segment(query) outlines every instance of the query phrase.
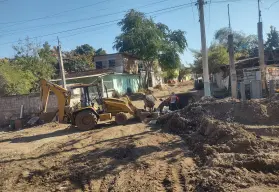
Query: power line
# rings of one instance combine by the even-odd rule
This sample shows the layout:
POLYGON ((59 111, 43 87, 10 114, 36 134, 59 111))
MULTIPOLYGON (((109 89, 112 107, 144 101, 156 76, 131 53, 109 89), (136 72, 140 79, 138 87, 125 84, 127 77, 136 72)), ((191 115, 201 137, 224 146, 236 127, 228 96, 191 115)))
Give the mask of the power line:
POLYGON ((279 2, 279 0, 278 0, 274 2, 268 7, 268 10, 277 3, 279 2))
MULTIPOLYGON (((50 26, 65 24, 78 22, 88 20, 104 17, 115 15, 122 13, 124 13, 128 11, 130 9, 126 9, 126 10, 116 12, 107 14, 105 14, 97 16, 89 17, 76 20, 61 22, 52 24, 42 25, 37 26, 33 27, 26 29, 28 28, 23 29, 7 30, 2 30, 2 32, 8 32, 0 35, 1 36, 8 34, 9 35, 18 34, 16 33, 11 33, 9 32, 18 31, 31 31, 29 30, 43 27, 52 27, 50 26)), ((171 1, 169 0, 162 0, 158 1, 141 6, 134 8, 137 9, 142 8, 157 4, 168 1, 171 1)))
MULTIPOLYGON (((97 18, 104 17, 117 14, 121 13, 125 13, 129 10, 124 10, 119 12, 107 14, 93 17, 91 17, 83 19, 76 20, 64 22, 57 23, 53 24, 37 26, 35 27, 36 28, 45 27, 50 27, 54 25, 59 25, 68 23, 72 23, 80 21, 89 20, 97 18)), ((183 4, 167 8, 158 10, 156 11, 155 12, 162 11, 169 9, 175 8, 188 5, 191 3, 185 3, 187 4, 183 4)), ((9 33, 12 31, 4 31, 8 33, 0 34, 0 36, 5 36, 3 35, 9 36, 14 34, 18 34, 16 33, 9 33)), ((20 31, 29 31, 33 29, 34 29, 34 28, 31 28, 22 30, 20 31)), ((160 0, 162 1, 155 2, 158 3, 166 1, 170 1, 168 0, 160 0)), ((150 4, 146 4, 148 5, 141 6, 139 7, 144 7, 152 5, 150 4)), ((153 12, 148 12, 150 13, 146 13, 148 14, 153 13, 153 12)), ((154 4, 153 2, 152 4, 154 4)))
MULTIPOLYGON (((53 35, 57 35, 57 34, 69 32, 86 28, 90 28, 91 27, 100 25, 109 23, 118 22, 121 20, 117 19, 115 20, 109 21, 101 23, 99 23, 82 27, 75 28, 61 31, 48 34, 38 36, 30 38, 28 39, 34 39, 43 37, 53 35)), ((192 3, 185 3, 187 4, 183 4, 167 8, 161 9, 146 13, 144 14, 149 14, 158 12, 165 11, 166 13, 172 11, 180 9, 183 7, 185 8, 187 6, 192 5, 192 3), (169 9, 173 9, 174 10, 169 10, 169 9)), ((212 3, 218 3, 231 2, 242 1, 240 0, 226 0, 224 1, 212 1, 212 3)), ((3 45, 10 44, 18 42, 19 41, 12 41, 14 42, 9 42, 1 44, 0 45, 3 45)), ((162 13, 158 13, 157 15, 161 14, 162 13)))
MULTIPOLYGON (((66 10, 65 11, 61 11, 61 12, 46 16, 42 17, 40 17, 32 19, 24 20, 20 21, 8 22, 4 23, 0 23, 1 24, 8 24, 13 23, 20 24, 29 22, 38 20, 42 20, 43 19, 55 17, 62 14, 73 11, 85 8, 94 6, 99 4, 104 3, 108 1, 111 1, 109 0, 105 0, 101 1, 91 4, 88 5, 75 8, 66 10)), ((6 27, 14 26, 15 25, 10 25, 6 27)))
POLYGON ((209 7, 208 5, 209 9, 209 14, 208 12, 209 16, 207 17, 209 17, 208 22, 208 30, 210 28, 210 24, 211 10, 211 6, 212 0, 209 1, 209 7))
MULTIPOLYGON (((91 29, 92 30, 88 30, 80 32, 73 34, 72 34, 65 36, 60 37, 60 39, 69 37, 78 35, 83 34, 88 32, 97 31, 105 28, 102 27, 108 27, 113 25, 117 23, 111 23, 113 24, 106 25, 99 28, 97 28, 93 30, 91 29)), ((185 7, 179 7, 181 8, 177 8, 172 10, 161 12, 162 13, 153 14, 154 17, 155 15, 155 17, 159 15, 175 11, 180 9, 187 8, 185 7)), ((52 39, 54 40, 50 40, 49 42, 56 41, 56 39, 52 39)))
MULTIPOLYGON (((105 22, 95 24, 91 25, 89 25, 81 27, 70 29, 61 31, 48 34, 38 36, 29 38, 30 39, 34 39, 43 37, 52 35, 56 35, 62 33, 69 32, 82 29, 89 28, 95 26, 111 23, 116 22, 122 21, 119 19, 115 19, 117 20, 113 20, 105 22)), ((182 7, 188 5, 190 5, 190 3, 186 3, 188 4, 184 4, 180 5, 167 8, 161 9, 146 13, 147 14, 149 14, 163 11, 171 9, 176 9, 174 8, 182 7)), ((12 41, 14 42, 9 42, 1 44, 0 45, 4 45, 19 42, 17 41, 12 41)))
MULTIPOLYGON (((194 12, 193 5, 191 6, 192 8, 193 19, 195 20, 195 16, 194 12)), ((190 0, 191 2, 192 3, 193 3, 192 0, 190 0)))
MULTIPOLYGON (((111 1, 109 0, 102 0, 104 1, 100 1, 96 3, 84 6, 83 6, 76 8, 67 10, 54 14, 42 17, 41 17, 27 20, 11 22, 4 23, 0 23, 1 24, 5 24, 14 23, 13 25, 9 25, 5 27, 10 27, 34 21, 46 19, 58 16, 59 15, 61 15, 65 13, 81 9, 93 6, 99 4, 104 3, 108 1, 111 1)), ((161 1, 157 1, 140 7, 139 8, 152 5, 155 4, 167 1, 170 1, 168 0, 159 0, 161 1)), ((98 11, 106 10, 109 8, 105 8, 103 9, 99 9, 98 11)), ((64 22, 62 23, 67 23, 65 22, 64 22)), ((119 13, 118 11, 117 13, 119 13)))

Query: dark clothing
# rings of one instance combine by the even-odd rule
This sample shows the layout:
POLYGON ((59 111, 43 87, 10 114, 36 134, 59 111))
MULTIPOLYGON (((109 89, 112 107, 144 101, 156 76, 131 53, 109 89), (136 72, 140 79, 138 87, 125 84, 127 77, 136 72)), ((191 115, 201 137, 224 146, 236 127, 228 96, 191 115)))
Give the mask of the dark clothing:
POLYGON ((169 106, 169 110, 174 111, 178 109, 177 104, 175 103, 170 103, 169 106))

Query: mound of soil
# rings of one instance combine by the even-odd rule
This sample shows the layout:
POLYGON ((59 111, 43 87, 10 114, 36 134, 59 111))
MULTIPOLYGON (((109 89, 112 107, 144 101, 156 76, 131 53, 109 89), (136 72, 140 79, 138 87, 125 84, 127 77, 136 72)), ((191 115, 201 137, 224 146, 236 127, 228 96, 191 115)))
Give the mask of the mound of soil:
POLYGON ((273 113, 279 109, 278 102, 268 102, 264 100, 241 102, 234 100, 217 100, 205 98, 199 102, 192 104, 182 110, 162 116, 158 119, 158 123, 162 125, 162 129, 181 135, 186 141, 197 157, 196 159, 199 167, 195 174, 200 175, 196 181, 196 186, 206 191, 232 191, 261 184, 270 186, 274 185, 279 186, 279 156, 277 152, 279 148, 279 143, 269 143, 253 133, 247 131, 245 125, 270 123, 274 123, 278 122, 273 113), (254 174, 260 170, 261 174, 254 174), (245 169, 245 174, 242 173, 245 169))

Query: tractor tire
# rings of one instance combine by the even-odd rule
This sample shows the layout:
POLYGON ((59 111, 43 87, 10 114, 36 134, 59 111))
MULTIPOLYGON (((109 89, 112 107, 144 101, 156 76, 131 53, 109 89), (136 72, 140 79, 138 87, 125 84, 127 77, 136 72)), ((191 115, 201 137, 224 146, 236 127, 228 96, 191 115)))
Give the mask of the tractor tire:
POLYGON ((86 131, 92 129, 94 129, 97 124, 97 117, 90 111, 82 111, 78 113, 75 119, 75 122, 78 129, 82 131, 86 131))
POLYGON ((116 123, 119 125, 125 125, 127 122, 128 118, 126 114, 122 112, 120 112, 116 114, 115 119, 116 123))

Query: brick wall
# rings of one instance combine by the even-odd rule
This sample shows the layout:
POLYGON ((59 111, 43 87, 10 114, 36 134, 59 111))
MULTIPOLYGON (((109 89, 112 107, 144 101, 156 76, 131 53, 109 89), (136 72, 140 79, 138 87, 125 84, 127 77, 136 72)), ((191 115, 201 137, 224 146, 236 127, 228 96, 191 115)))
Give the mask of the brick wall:
MULTIPOLYGON (((20 113, 21 105, 24 105, 24 115, 25 117, 30 115, 33 114, 39 113, 41 110, 41 104, 40 95, 38 94, 33 94, 35 95, 30 95, 12 96, 0 97, 0 127, 8 124, 10 119, 13 118, 18 118, 20 117, 20 113)), ((49 98, 47 111, 49 112, 56 111, 57 109, 57 100, 55 95, 50 95, 49 98)))

